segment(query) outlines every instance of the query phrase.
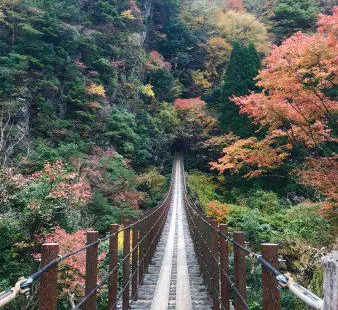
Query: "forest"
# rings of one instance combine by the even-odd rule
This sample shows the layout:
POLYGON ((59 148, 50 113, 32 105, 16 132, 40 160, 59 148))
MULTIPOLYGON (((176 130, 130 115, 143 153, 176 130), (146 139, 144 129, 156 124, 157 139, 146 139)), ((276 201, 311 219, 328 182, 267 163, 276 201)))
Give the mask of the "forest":
MULTIPOLYGON (((228 225, 230 230, 244 230, 251 249, 258 250, 261 242, 274 242, 280 245, 281 269, 291 271, 302 284, 322 296, 323 272, 318 258, 337 248, 337 194, 338 36, 338 8, 334 0, 13 0, 0 0, 0 291, 10 287, 21 277, 38 269, 41 243, 47 241, 59 242, 62 254, 85 244, 84 233, 95 228, 104 237, 111 224, 137 218, 143 211, 156 207, 169 188, 173 154, 178 151, 184 155, 187 183, 190 193, 207 214, 228 225)), ((80 256, 60 265, 60 309, 66 309, 83 294, 84 266, 80 256)), ((248 294, 250 309, 261 309, 257 289, 260 285, 259 267, 250 268, 248 294)), ((34 297, 29 299, 19 299, 3 309, 35 309, 34 297)), ((289 294, 283 294, 283 309, 309 309, 289 294)), ((99 260, 107 260, 103 250, 99 260)), ((98 309, 106 309, 103 300, 98 309)))

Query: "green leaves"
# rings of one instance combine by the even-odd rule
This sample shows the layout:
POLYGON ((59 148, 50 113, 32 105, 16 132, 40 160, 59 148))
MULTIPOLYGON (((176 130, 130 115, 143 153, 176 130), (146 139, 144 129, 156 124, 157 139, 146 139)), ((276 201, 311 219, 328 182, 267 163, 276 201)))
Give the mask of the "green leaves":
POLYGON ((276 35, 276 41, 279 43, 284 39, 290 36, 297 31, 308 30, 315 25, 316 21, 316 16, 319 12, 318 5, 315 0, 301 0, 297 1, 291 0, 281 0, 277 6, 274 11, 274 15, 271 19, 273 26, 273 31, 276 35))
POLYGON ((226 132, 232 132, 236 135, 243 137, 247 137, 253 134, 254 130, 251 119, 246 116, 239 114, 239 109, 233 101, 231 100, 233 96, 242 96, 247 94, 251 91, 259 90, 257 89, 255 78, 261 65, 260 59, 256 50, 252 43, 246 47, 237 43, 234 43, 232 51, 227 69, 226 69, 223 82, 221 86, 221 92, 218 101, 218 107, 220 114, 219 118, 222 129, 226 132), (237 126, 240 122, 241 126, 237 126))

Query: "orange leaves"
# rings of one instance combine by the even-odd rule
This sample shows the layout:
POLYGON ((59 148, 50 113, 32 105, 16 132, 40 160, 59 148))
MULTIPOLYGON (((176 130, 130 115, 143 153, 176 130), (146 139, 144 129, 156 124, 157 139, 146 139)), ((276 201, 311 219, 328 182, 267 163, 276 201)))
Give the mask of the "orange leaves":
POLYGON ((165 68, 169 70, 171 69, 171 64, 165 60, 161 54, 159 52, 155 51, 151 51, 149 54, 149 59, 146 64, 147 68, 150 70, 155 70, 165 68))
POLYGON ((294 170, 294 172, 299 178, 300 183, 307 186, 311 187, 317 190, 328 199, 329 203, 326 205, 329 207, 333 206, 337 206, 338 200, 338 178, 337 174, 338 168, 338 160, 337 156, 330 158, 312 158, 314 157, 308 158, 306 162, 302 168, 294 170))
MULTIPOLYGON (((83 290, 85 282, 86 264, 85 266, 86 256, 86 252, 82 251, 60 263, 60 270, 59 277, 60 277, 59 281, 62 285, 63 293, 65 294, 74 293, 79 294, 83 293, 83 290)), ((81 247, 85 245, 85 238, 86 230, 80 230, 73 233, 68 233, 60 227, 56 227, 53 233, 48 236, 44 239, 44 242, 47 243, 55 242, 59 244, 60 248, 60 255, 70 252, 81 247)), ((105 258, 106 254, 105 252, 99 256, 99 261, 101 261, 105 258)), ((38 257, 41 255, 35 254, 34 257, 38 257)))
POLYGON ((226 9, 231 10, 233 10, 241 12, 245 11, 244 8, 243 1, 241 0, 226 0, 224 5, 226 9))
POLYGON ((176 99, 174 103, 174 106, 176 110, 199 110, 203 109, 206 105, 206 103, 199 97, 195 97, 197 98, 181 99, 176 99))
POLYGON ((228 217, 229 207, 225 204, 222 203, 218 201, 212 201, 208 203, 206 210, 206 215, 211 217, 215 219, 218 223, 224 223, 226 222, 228 217))
POLYGON ((333 15, 327 15, 321 14, 318 23, 317 22, 318 27, 318 31, 324 35, 327 35, 329 45, 336 46, 337 46, 338 42, 338 6, 333 7, 333 15))
POLYGON ((241 139, 223 149, 223 156, 216 162, 210 163, 212 169, 215 169, 221 172, 228 171, 232 173, 239 173, 243 168, 246 173, 244 177, 251 178, 259 176, 269 171, 276 168, 289 156, 286 151, 286 147, 281 147, 276 145, 274 140, 270 138, 267 138, 261 141, 254 137, 246 139, 241 139))
POLYGON ((205 137, 214 129, 216 124, 217 124, 217 120, 206 111, 206 103, 199 97, 194 98, 182 99, 176 99, 174 103, 175 110, 177 111, 180 117, 186 124, 190 124, 192 128, 191 128, 195 133, 198 131, 197 128, 201 128, 201 134, 205 137))
MULTIPOLYGON (((310 154, 330 154, 330 145, 336 138, 332 131, 335 126, 338 102, 329 97, 330 91, 337 87, 338 79, 337 75, 338 67, 337 57, 338 41, 338 7, 332 16, 321 15, 318 24, 318 31, 314 34, 304 34, 299 32, 283 42, 280 46, 274 48, 270 56, 265 59, 265 68, 259 72, 257 85, 264 90, 260 93, 253 93, 249 96, 232 98, 234 102, 240 107, 240 112, 249 115, 257 125, 261 126, 266 134, 264 140, 253 137, 246 139, 236 140, 233 144, 225 146, 222 157, 216 162, 211 162, 211 167, 221 172, 227 171, 231 173, 244 173, 247 178, 257 177, 279 167, 288 157, 291 149, 301 150, 310 154)), ((337 187, 337 156, 329 157, 309 157, 301 168, 292 171, 298 178, 300 183, 317 190, 321 199, 326 199, 328 207, 336 205, 338 200, 337 187)), ((295 159, 300 161, 304 158, 295 153, 295 159)), ((215 143, 220 141, 211 141, 215 143)))
POLYGON ((52 164, 48 162, 45 165, 43 170, 39 172, 34 174, 37 181, 46 179, 52 184, 51 189, 47 199, 61 199, 66 200, 70 205, 75 206, 83 205, 90 201, 92 197, 92 192, 91 187, 88 181, 81 177, 76 173, 68 173, 62 161, 59 160, 52 164))
POLYGON ((234 98, 234 102, 239 105, 241 113, 247 114, 254 119, 256 123, 269 128, 270 132, 276 129, 283 129, 283 131, 293 143, 300 143, 309 148, 315 147, 320 143, 330 140, 330 132, 328 124, 333 121, 333 116, 337 111, 338 102, 333 100, 326 96, 326 90, 335 87, 338 81, 337 75, 338 67, 336 52, 338 46, 337 31, 337 22, 338 10, 336 9, 333 16, 322 16, 318 23, 319 29, 317 33, 309 35, 299 32, 283 42, 281 46, 275 47, 270 56, 265 59, 265 69, 260 71, 257 85, 263 88, 264 92, 244 97, 234 98))

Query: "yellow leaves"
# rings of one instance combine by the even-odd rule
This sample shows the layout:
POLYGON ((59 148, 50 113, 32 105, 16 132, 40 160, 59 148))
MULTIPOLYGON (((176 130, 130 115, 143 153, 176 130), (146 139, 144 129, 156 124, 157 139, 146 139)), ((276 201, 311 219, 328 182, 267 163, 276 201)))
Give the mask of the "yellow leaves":
MULTIPOLYGON (((124 239, 124 232, 120 232, 118 235, 118 249, 122 250, 123 249, 124 239)), ((130 234, 130 248, 132 248, 133 247, 132 242, 133 231, 131 229, 130 234)))
POLYGON ((249 42, 253 42, 258 52, 265 54, 269 53, 269 48, 268 33, 265 25, 254 18, 256 17, 251 14, 241 12, 231 11, 226 12, 217 14, 219 15, 215 19, 215 26, 218 27, 222 37, 228 42, 237 42, 246 46, 249 42))
POLYGON ((141 87, 141 93, 148 97, 153 98, 155 98, 155 93, 153 89, 153 86, 151 84, 147 84, 141 87))
POLYGON ((206 89, 210 88, 213 84, 218 82, 225 67, 226 62, 229 58, 232 48, 230 44, 225 41, 222 37, 217 36, 213 36, 205 43, 201 43, 200 47, 205 53, 205 61, 204 65, 205 69, 204 71, 198 71, 194 72, 193 77, 195 84, 202 87, 206 89))
POLYGON ((216 36, 212 36, 208 41, 208 44, 211 48, 216 49, 214 48, 229 50, 227 51, 231 51, 231 46, 230 44, 226 42, 226 40, 221 37, 216 36))
POLYGON ((212 85, 205 76, 205 72, 201 71, 202 70, 192 71, 192 77, 196 85, 201 87, 205 89, 211 88, 212 85))
POLYGON ((101 85, 94 83, 92 83, 87 86, 87 90, 88 94, 93 95, 94 95, 105 98, 106 96, 106 94, 105 89, 103 85, 101 85))
POLYGON ((121 16, 126 19, 130 20, 134 20, 135 18, 133 14, 131 9, 127 10, 126 10, 121 13, 121 16))
POLYGON ((0 21, 4 19, 4 14, 2 9, 0 7, 0 21))

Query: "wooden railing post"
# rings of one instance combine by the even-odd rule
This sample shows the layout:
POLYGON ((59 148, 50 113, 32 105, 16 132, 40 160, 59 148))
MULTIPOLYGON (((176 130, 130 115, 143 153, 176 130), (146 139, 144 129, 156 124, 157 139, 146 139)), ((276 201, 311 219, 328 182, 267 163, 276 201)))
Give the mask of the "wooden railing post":
POLYGON ((338 309, 338 251, 334 251, 321 259, 321 261, 324 267, 324 282, 323 286, 324 300, 324 305, 323 310, 334 310, 338 309))
POLYGON ((207 285, 208 285, 210 293, 213 295, 211 295, 213 298, 214 286, 213 288, 212 271, 212 259, 211 254, 208 248, 210 248, 211 242, 211 237, 210 226, 209 226, 211 218, 210 217, 206 217, 207 223, 202 223, 204 233, 203 237, 205 241, 210 242, 206 244, 205 244, 202 240, 204 252, 204 258, 206 266, 207 285))
MULTIPOLYGON (((57 294, 58 272, 58 268, 57 264, 46 272, 42 275, 40 284, 39 289, 39 310, 57 310, 57 294)), ((41 262, 42 266, 46 265, 51 261, 57 258, 59 253, 59 244, 55 243, 42 244, 41 258, 41 262)))
POLYGON ((112 272, 115 268, 115 270, 111 275, 109 279, 108 300, 108 309, 112 310, 116 310, 117 308, 117 304, 118 282, 118 237, 117 233, 120 225, 114 224, 110 226, 110 234, 113 235, 109 240, 109 272, 112 272))
MULTIPOLYGON (((139 276, 138 281, 140 286, 142 284, 144 273, 144 250, 145 240, 141 240, 144 238, 145 232, 144 225, 145 227, 144 221, 142 221, 139 226, 139 238, 140 242, 139 251, 139 267, 138 265, 139 270, 138 272, 139 276)), ((145 217, 143 216, 141 219, 142 219, 145 217)))
POLYGON ((143 224, 144 224, 144 233, 146 237, 144 243, 144 248, 143 246, 144 254, 143 273, 145 275, 148 269, 148 259, 149 255, 150 237, 151 233, 150 232, 150 227, 151 229, 150 222, 150 217, 147 217, 148 216, 150 212, 148 211, 146 211, 145 216, 146 218, 143 224))
POLYGON ((132 245, 133 250, 132 257, 132 296, 133 300, 137 300, 138 276, 138 271, 139 251, 139 246, 137 246, 137 245, 139 241, 138 224, 133 225, 132 245))
MULTIPOLYGON (((98 273, 98 243, 86 249, 86 270, 85 293, 86 297, 97 285, 98 273)), ((87 301, 84 307, 85 310, 96 310, 97 298, 97 291, 87 301)), ((95 231, 88 231, 86 235, 87 237, 86 244, 90 244, 98 241, 99 232, 95 231)))
POLYGON ((213 219, 211 221, 211 235, 212 255, 213 255, 212 262, 212 278, 214 291, 213 298, 213 305, 212 309, 215 310, 219 310, 220 306, 219 297, 219 265, 218 267, 219 254, 218 231, 218 226, 217 222, 213 219))
MULTIPOLYGON (((275 275, 268 271, 264 265, 262 267, 262 274, 263 296, 263 310, 280 310, 281 308, 280 297, 280 293, 278 289, 278 283, 275 275)), ((263 258, 275 268, 278 269, 278 246, 279 245, 275 244, 266 243, 261 245, 261 253, 263 258)))
POLYGON ((131 222, 126 220, 124 224, 126 228, 124 231, 123 252, 123 282, 122 303, 122 309, 125 310, 129 309, 129 305, 130 285, 130 228, 127 228, 130 226, 131 222))
MULTIPOLYGON (((221 297, 222 309, 225 310, 230 310, 230 293, 231 288, 229 280, 230 279, 229 266, 229 247, 228 240, 224 237, 220 235, 219 237, 220 239, 220 259, 221 275, 220 279, 221 291, 221 297)), ((227 225, 223 224, 222 223, 219 227, 221 233, 227 236, 228 234, 228 229, 227 225)))
MULTIPOLYGON (((246 301, 246 269, 245 252, 240 248, 234 244, 234 267, 235 285, 237 289, 246 301)), ((245 247, 245 241, 244 232, 240 231, 235 231, 233 234, 233 240, 242 246, 245 247)), ((243 303, 241 298, 235 293, 235 310, 245 310, 245 307, 243 303)))

